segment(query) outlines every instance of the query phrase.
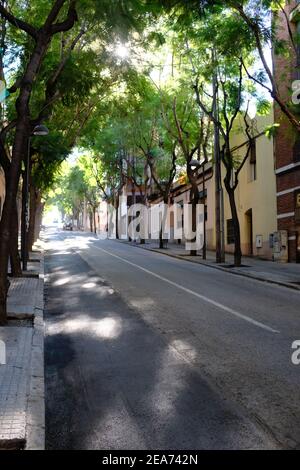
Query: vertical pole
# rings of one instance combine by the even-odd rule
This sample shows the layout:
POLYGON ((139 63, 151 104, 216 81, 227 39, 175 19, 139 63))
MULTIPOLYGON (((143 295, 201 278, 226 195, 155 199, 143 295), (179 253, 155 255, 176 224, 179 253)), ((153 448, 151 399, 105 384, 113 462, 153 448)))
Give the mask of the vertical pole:
MULTIPOLYGON (((218 98, 218 93, 217 72, 215 68, 213 80, 213 103, 214 125, 214 150, 215 172, 215 206, 216 228, 216 263, 223 263, 225 260, 224 231, 224 213, 223 194, 221 178, 221 166, 220 143, 219 121, 218 98)), ((215 63, 215 53, 213 50, 213 60, 215 63)))
POLYGON ((225 238, 224 219, 224 213, 225 215, 224 208, 224 190, 222 185, 221 176, 221 171, 220 173, 220 198, 221 196, 220 206, 221 210, 220 211, 221 216, 220 225, 221 246, 221 263, 225 263, 225 238))
POLYGON ((215 221, 216 239, 216 262, 221 264, 221 251, 222 253, 221 244, 221 218, 220 179, 221 170, 220 159, 220 149, 219 132, 218 119, 217 96, 217 77, 215 72, 213 79, 213 112, 215 121, 214 122, 214 152, 215 174, 215 215, 216 223, 215 221))
POLYGON ((205 160, 202 166, 203 170, 203 183, 202 187, 204 203, 204 217, 203 224, 204 234, 202 254, 203 260, 206 260, 206 210, 205 212, 206 206, 206 202, 205 191, 206 187, 205 180, 205 160))

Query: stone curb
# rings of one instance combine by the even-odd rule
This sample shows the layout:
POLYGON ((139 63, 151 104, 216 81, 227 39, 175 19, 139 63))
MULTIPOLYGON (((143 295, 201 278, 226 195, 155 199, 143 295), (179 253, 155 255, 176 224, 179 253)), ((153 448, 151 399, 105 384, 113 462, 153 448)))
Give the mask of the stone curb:
POLYGON ((31 366, 26 417, 26 450, 45 450, 45 395, 44 372, 44 253, 42 249, 41 256, 39 265, 40 269, 39 280, 39 288, 35 310, 35 315, 33 336, 32 343, 31 366))
POLYGON ((165 252, 165 251, 153 248, 146 248, 142 245, 134 244, 125 240, 116 240, 117 242, 130 244, 128 245, 139 248, 148 251, 156 252, 156 253, 171 257, 196 264, 200 264, 209 268, 218 270, 238 276, 250 278, 261 282, 278 285, 284 287, 298 291, 300 291, 300 286, 294 285, 293 284, 261 277, 255 274, 238 271, 240 272, 229 270, 228 268, 216 265, 211 264, 205 261, 189 259, 188 257, 183 256, 165 252))

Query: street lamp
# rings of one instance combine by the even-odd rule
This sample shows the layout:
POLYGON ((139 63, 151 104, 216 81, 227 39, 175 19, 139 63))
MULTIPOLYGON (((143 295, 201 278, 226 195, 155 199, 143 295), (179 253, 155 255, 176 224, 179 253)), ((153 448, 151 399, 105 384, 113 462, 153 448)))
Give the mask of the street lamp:
POLYGON ((34 129, 32 133, 32 135, 37 136, 47 136, 49 134, 49 130, 46 126, 42 125, 37 125, 34 129))
POLYGON ((30 165, 30 156, 31 136, 45 136, 49 134, 49 130, 46 126, 42 125, 38 125, 34 127, 32 132, 28 138, 28 148, 26 158, 24 162, 25 166, 23 177, 22 200, 22 209, 21 232, 21 247, 22 267, 23 271, 27 271, 28 251, 28 239, 29 217, 28 203, 29 189, 30 165))
POLYGON ((189 163, 189 165, 192 171, 194 171, 198 169, 199 167, 200 169, 201 164, 199 160, 194 160, 196 159, 192 160, 189 163))

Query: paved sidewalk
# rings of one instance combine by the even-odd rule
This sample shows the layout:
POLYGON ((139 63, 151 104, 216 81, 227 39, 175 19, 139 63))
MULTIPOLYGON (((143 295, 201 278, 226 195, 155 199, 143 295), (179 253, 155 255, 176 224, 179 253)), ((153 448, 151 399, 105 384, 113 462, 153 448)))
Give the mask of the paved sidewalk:
POLYGON ((300 264, 292 263, 281 263, 264 260, 252 257, 243 257, 242 261, 243 265, 239 269, 233 266, 234 260, 232 254, 226 254, 226 262, 223 264, 216 264, 215 259, 215 252, 208 251, 206 260, 202 259, 201 250, 198 256, 190 256, 189 252, 185 250, 185 246, 173 243, 168 243, 166 248, 162 249, 158 249, 158 242, 147 242, 143 245, 137 242, 130 242, 123 240, 118 241, 160 253, 166 255, 182 259, 191 262, 203 264, 212 268, 223 270, 234 274, 248 277, 263 281, 280 285, 298 290, 300 290, 300 264))
POLYGON ((26 413, 28 386, 28 379, 30 375, 30 361, 32 337, 32 328, 16 327, 9 327, 5 328, 0 328, 0 339, 6 343, 6 365, 0 365, 0 448, 20 449, 25 447, 26 419, 26 413))
POLYGON ((40 304, 39 298, 43 283, 43 279, 29 278, 25 278, 11 278, 10 280, 11 284, 9 289, 8 298, 8 316, 11 317, 34 316, 35 310, 40 304))
POLYGON ((6 365, 0 365, 0 448, 17 449, 44 449, 44 324, 43 320, 44 300, 44 271, 43 254, 34 252, 31 257, 40 260, 34 262, 34 270, 39 272, 39 278, 10 278, 11 284, 9 289, 8 310, 9 324, 5 327, 0 327, 0 340, 5 342, 6 350, 6 365))

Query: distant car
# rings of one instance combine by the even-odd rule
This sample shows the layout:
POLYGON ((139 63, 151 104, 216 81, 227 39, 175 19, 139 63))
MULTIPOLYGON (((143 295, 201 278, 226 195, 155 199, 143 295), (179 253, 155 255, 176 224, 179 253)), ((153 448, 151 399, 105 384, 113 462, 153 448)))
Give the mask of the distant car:
POLYGON ((63 230, 68 231, 73 231, 73 227, 72 223, 65 223, 63 226, 63 230))

